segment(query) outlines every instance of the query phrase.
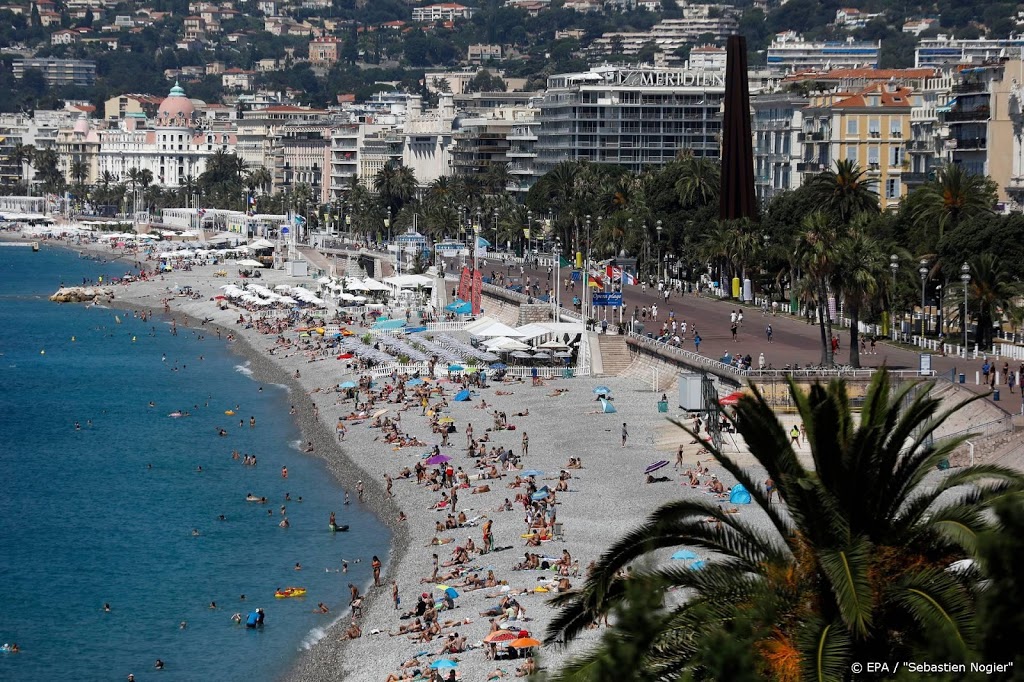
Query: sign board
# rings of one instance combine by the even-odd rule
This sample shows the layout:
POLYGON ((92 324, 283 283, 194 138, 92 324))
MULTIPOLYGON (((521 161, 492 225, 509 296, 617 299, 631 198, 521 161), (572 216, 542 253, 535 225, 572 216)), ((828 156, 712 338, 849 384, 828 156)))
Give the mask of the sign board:
POLYGON ((932 365, 932 354, 921 354, 919 357, 919 374, 922 376, 930 376, 933 374, 932 365))
POLYGON ((612 292, 608 293, 592 293, 592 305, 596 307, 620 307, 623 305, 622 294, 618 292, 612 292))
POLYGON ((288 227, 282 227, 280 231, 282 235, 286 235, 289 234, 290 231, 288 227))

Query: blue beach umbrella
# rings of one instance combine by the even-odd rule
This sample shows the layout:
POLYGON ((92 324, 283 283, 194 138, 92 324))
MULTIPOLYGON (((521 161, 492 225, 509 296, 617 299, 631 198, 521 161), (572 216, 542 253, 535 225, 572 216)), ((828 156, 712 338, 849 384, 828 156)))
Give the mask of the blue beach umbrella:
POLYGON ((699 558, 697 554, 689 550, 679 550, 672 555, 671 559, 676 560, 690 560, 699 558))
POLYGON ((459 402, 466 401, 470 401, 470 391, 465 389, 460 391, 454 396, 454 400, 459 402))
POLYGON ((409 379, 405 384, 407 386, 416 386, 421 385, 425 382, 421 379, 417 378, 409 379))
POLYGON ((549 492, 549 489, 546 485, 535 492, 531 496, 531 501, 538 501, 542 500, 546 498, 549 492))
POLYGON ((454 588, 449 587, 444 590, 446 595, 454 599, 459 597, 459 593, 454 588))
POLYGON ((450 364, 448 367, 448 371, 453 371, 451 372, 459 371, 463 371, 464 367, 460 365, 456 364, 450 364))
POLYGON ((597 395, 605 395, 610 394, 611 390, 607 387, 602 385, 603 386, 598 386, 593 389, 593 393, 597 395))
POLYGON ((430 667, 432 669, 445 669, 456 668, 458 665, 458 663, 449 659, 439 659, 431 664, 430 667))
POLYGON ((346 381, 338 385, 338 388, 347 389, 356 388, 356 383, 351 381, 346 381))
POLYGON ((705 567, 706 563, 703 559, 699 561, 696 561, 691 564, 690 567, 693 570, 699 570, 705 567))
POLYGON ((541 476, 545 473, 543 471, 535 470, 531 469, 531 470, 522 471, 521 475, 526 477, 535 476, 541 476))
POLYGON ((505 364, 498 362, 496 363, 491 364, 489 368, 495 370, 500 370, 508 368, 505 364))

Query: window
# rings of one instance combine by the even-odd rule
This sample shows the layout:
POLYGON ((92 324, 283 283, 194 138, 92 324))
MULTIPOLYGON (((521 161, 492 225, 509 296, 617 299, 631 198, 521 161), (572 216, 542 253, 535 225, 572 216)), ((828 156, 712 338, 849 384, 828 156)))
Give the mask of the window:
POLYGON ((869 133, 870 137, 876 138, 880 137, 880 119, 876 118, 870 118, 869 121, 869 133))
POLYGON ((902 138, 902 119, 894 116, 890 118, 890 136, 894 138, 902 138))
POLYGON ((891 167, 898 167, 901 165, 903 158, 903 153, 902 147, 896 146, 890 148, 890 157, 889 161, 891 167))
POLYGON ((885 195, 886 199, 898 199, 900 195, 900 180, 897 178, 891 178, 886 181, 886 191, 885 195))
POLYGON ((847 145, 846 149, 845 158, 847 160, 857 162, 858 160, 858 149, 857 145, 847 145))
POLYGON ((858 119, 852 117, 847 119, 846 132, 848 136, 856 136, 859 134, 858 125, 858 119))
POLYGON ((868 148, 868 165, 873 168, 877 168, 879 165, 879 146, 872 146, 868 148))

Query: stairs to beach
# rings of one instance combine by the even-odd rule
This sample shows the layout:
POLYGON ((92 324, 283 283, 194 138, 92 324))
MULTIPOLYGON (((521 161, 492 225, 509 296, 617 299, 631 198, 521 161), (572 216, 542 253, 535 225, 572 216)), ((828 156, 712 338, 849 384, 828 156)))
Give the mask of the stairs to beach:
POLYGON ((598 334, 598 343, 603 370, 602 374, 608 376, 620 376, 629 368, 633 360, 624 336, 608 334, 598 334))

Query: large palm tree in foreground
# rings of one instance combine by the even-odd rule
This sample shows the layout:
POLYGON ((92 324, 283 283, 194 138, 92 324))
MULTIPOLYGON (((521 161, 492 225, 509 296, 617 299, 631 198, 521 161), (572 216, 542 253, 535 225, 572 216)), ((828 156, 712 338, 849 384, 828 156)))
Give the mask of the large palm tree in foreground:
MULTIPOLYGON (((974 625, 976 587, 982 578, 977 570, 950 571, 950 563, 973 555, 978 534, 993 526, 987 511, 995 501, 1024 486, 1019 473, 984 464, 940 474, 934 469, 963 439, 929 443, 931 434, 953 410, 944 413, 926 386, 910 384, 894 390, 886 371, 879 371, 868 388, 858 424, 854 418, 844 381, 812 386, 807 394, 791 383, 791 397, 807 430, 812 468, 793 451, 786 430, 756 388, 740 400, 731 419, 749 447, 751 453, 775 484, 782 502, 769 503, 758 480, 723 452, 708 448, 723 467, 748 489, 765 522, 752 523, 753 508, 732 515, 716 500, 700 496, 666 504, 605 552, 583 587, 557 596, 552 602, 563 608, 546 633, 548 643, 570 641, 602 615, 628 604, 635 591, 665 593, 671 604, 651 616, 659 626, 644 644, 643 655, 630 654, 637 679, 653 680, 758 678, 784 681, 845 679, 853 661, 906 660, 940 650, 952 660, 970 661, 977 649, 974 625), (655 551, 683 546, 705 551, 712 557, 701 571, 677 565, 648 567, 637 561, 655 551), (737 662, 721 660, 722 642, 739 642, 751 653, 742 671, 722 672, 737 662)), ((608 652, 601 647, 561 671, 558 680, 595 680, 591 663, 608 652)), ((629 636, 613 628, 610 637, 629 636)))

